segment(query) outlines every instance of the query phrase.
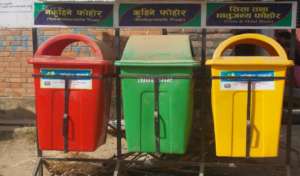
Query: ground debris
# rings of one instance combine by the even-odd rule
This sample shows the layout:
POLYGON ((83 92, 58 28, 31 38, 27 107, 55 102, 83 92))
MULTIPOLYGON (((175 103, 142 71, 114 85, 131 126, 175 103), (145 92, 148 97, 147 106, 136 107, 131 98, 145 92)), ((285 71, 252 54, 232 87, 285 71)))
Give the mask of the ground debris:
MULTIPOLYGON (((68 161, 46 161, 45 165, 47 169, 52 175, 53 176, 102 176, 106 176, 111 175, 113 171, 115 166, 114 162, 110 162, 109 159, 107 162, 99 163, 88 162, 68 161)), ((71 158, 89 158, 89 157, 83 154, 76 154, 72 153, 68 156, 71 158)))

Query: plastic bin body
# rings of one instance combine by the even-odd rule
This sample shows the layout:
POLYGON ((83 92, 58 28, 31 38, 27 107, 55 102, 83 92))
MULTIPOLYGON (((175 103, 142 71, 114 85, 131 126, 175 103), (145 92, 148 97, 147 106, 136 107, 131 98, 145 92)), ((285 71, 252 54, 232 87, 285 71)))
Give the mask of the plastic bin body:
MULTIPOLYGON (((277 42, 270 38, 259 34, 242 34, 244 35, 235 36, 223 42, 217 49, 212 60, 207 61, 207 64, 212 66, 212 77, 223 76, 242 76, 240 75, 275 77, 285 77, 287 66, 292 65, 292 62, 287 60, 287 57, 282 47, 277 42), (222 53, 227 49, 238 44, 255 44, 266 49, 271 56, 232 56, 222 57, 222 53)), ((246 157, 247 123, 247 81, 239 85, 231 81, 231 83, 226 85, 226 79, 213 79, 212 84, 212 105, 217 156, 230 157, 246 157)), ((250 109, 251 115, 251 132, 250 157, 274 157, 278 155, 278 148, 280 132, 284 88, 285 80, 271 80, 267 81, 252 81, 252 92, 250 109)))
MULTIPOLYGON (((160 141, 160 153, 174 153, 181 154, 185 152, 189 137, 191 126, 193 103, 193 79, 178 79, 166 78, 159 81, 159 95, 160 141)), ((154 81, 148 78, 122 78, 121 86, 124 109, 126 137, 129 152, 143 152, 152 153, 156 152, 154 116, 154 81)), ((130 38, 124 52, 123 59, 116 64, 121 67, 121 75, 165 75, 170 76, 179 75, 192 75, 193 71, 193 67, 197 65, 191 58, 188 37, 181 36, 177 37, 179 43, 181 40, 184 47, 189 49, 186 55, 191 59, 186 63, 182 63, 168 60, 169 56, 173 56, 172 53, 166 52, 166 48, 156 49, 162 45, 151 47, 151 43, 155 41, 163 43, 169 43, 169 40, 175 40, 174 37, 163 37, 159 36, 155 37, 137 37, 130 38), (144 58, 140 57, 138 48, 137 41, 144 41, 143 47, 148 48, 143 51, 144 58), (159 62, 156 60, 148 61, 151 57, 152 53, 161 58, 159 62), (141 58, 141 60, 131 61, 135 58, 141 58), (137 46, 137 50, 132 49, 137 46), (165 55, 160 54, 165 52, 165 55), (128 62, 125 61, 128 57, 128 62)), ((177 61, 183 58, 179 56, 177 61)), ((173 47, 169 46, 172 52, 173 47)))
MULTIPOLYGON (((71 80, 69 91, 69 108, 68 151, 94 151, 100 145, 105 143, 106 129, 109 113, 111 89, 111 80, 107 79, 87 79, 91 85, 86 87, 72 87, 76 80, 71 80)), ((112 63, 108 61, 104 60, 100 50, 93 41, 86 37, 81 35, 60 35, 48 40, 45 44, 41 46, 34 57, 28 61, 34 65, 34 74, 44 74, 53 71, 68 73, 75 71, 75 73, 82 71, 89 71, 90 75, 96 77, 107 75, 112 73, 112 63), (56 43, 66 43, 60 47, 64 48, 75 41, 81 41, 92 47, 92 49, 99 51, 100 55, 96 53, 94 58, 74 58, 59 56, 61 52, 57 52, 54 56, 48 51, 53 45, 58 46, 56 43), (65 41, 74 41, 69 43, 65 41)), ((34 81, 35 86, 36 106, 36 117, 38 132, 38 142, 41 150, 64 150, 63 124, 64 106, 64 88, 60 86, 47 88, 43 87, 47 84, 41 81, 45 78, 36 77, 34 81)))

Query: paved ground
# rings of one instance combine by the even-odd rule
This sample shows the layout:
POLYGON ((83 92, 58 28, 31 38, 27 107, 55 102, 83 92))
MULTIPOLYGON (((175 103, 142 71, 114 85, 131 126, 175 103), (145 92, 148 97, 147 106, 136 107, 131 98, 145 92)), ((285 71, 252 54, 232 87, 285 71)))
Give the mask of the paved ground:
MULTIPOLYGON (((0 144, 0 176, 24 176, 31 175, 35 163, 37 158, 35 149, 34 136, 31 129, 24 128, 14 133, 1 133, 0 144)), ((232 167, 220 168, 222 167, 214 168, 207 168, 206 172, 208 176, 278 176, 283 175, 283 169, 276 167, 267 167, 267 165, 262 165, 250 168, 246 167, 235 167, 235 163, 230 166, 232 167)), ((295 126, 293 136, 293 176, 300 176, 300 126, 295 126)), ((115 137, 109 136, 107 140, 107 144, 99 148, 96 152, 92 153, 84 154, 85 157, 104 157, 108 158, 114 155, 116 143, 115 137)), ((81 172, 87 169, 90 173, 94 169, 94 165, 85 165, 81 164, 72 166, 63 164, 51 163, 50 169, 58 174, 60 170, 64 170, 71 169, 67 167, 77 168, 82 167, 81 172)), ((192 172, 187 172, 186 174, 182 174, 171 172, 153 174, 135 171, 131 171, 129 175, 135 176, 136 175, 145 175, 150 176, 154 175, 165 176, 177 176, 182 175, 189 176, 187 175, 195 176, 196 174, 192 172)), ((54 152, 50 153, 46 153, 49 155, 62 156, 63 154, 59 152, 54 152)), ((274 160, 278 161, 284 158, 283 154, 281 157, 274 160)), ((78 155, 82 156, 82 154, 72 153, 73 156, 78 155)), ((283 129, 282 139, 284 139, 284 131, 283 129)), ((83 175, 85 174, 78 174, 75 176, 83 175)), ((190 170, 196 169, 198 168, 191 168, 190 170)), ((49 173, 44 175, 49 176, 49 173)))

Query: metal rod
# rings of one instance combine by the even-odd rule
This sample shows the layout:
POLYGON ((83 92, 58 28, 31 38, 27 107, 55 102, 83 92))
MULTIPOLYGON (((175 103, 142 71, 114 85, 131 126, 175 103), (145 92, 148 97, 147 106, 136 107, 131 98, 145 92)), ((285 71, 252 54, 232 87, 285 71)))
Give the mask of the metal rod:
POLYGON ((121 162, 118 160, 117 160, 115 169, 113 173, 113 176, 118 176, 120 171, 121 166, 121 162))
POLYGON ((43 163, 43 160, 40 156, 35 167, 33 171, 33 175, 32 173, 33 176, 38 176, 39 172, 40 173, 44 171, 41 171, 41 167, 43 163))
POLYGON ((162 35, 168 35, 168 33, 167 29, 162 29, 162 35))
POLYGON ((252 97, 252 82, 250 78, 247 83, 247 110, 246 131, 246 158, 249 159, 250 157, 252 136, 251 133, 252 128, 251 119, 251 115, 252 107, 251 109, 252 97))
POLYGON ((63 124, 63 128, 64 144, 64 152, 67 153, 68 151, 68 137, 69 123, 68 125, 69 119, 69 92, 70 94, 69 89, 69 85, 70 81, 69 79, 65 79, 64 97, 64 107, 63 124))
POLYGON ((286 77, 272 77, 256 76, 214 76, 210 78, 215 79, 224 79, 233 80, 237 80, 242 82, 242 81, 246 82, 250 79, 252 81, 258 82, 261 81, 266 81, 281 80, 285 80, 288 78, 286 77))
POLYGON ((39 176, 43 176, 44 175, 44 171, 43 164, 44 163, 42 159, 42 162, 40 166, 40 169, 39 176))
POLYGON ((134 79, 138 78, 147 79, 189 79, 193 78, 193 75, 182 74, 170 75, 153 75, 137 74, 122 74, 118 76, 120 77, 118 78, 134 79))
MULTIPOLYGON (((199 176, 204 176, 205 174, 205 161, 203 160, 204 161, 200 163, 199 176)), ((201 158, 201 160, 202 160, 202 159, 201 158)))
POLYGON ((94 163, 101 162, 105 162, 109 161, 113 162, 116 160, 112 159, 100 159, 84 158, 59 158, 47 157, 43 157, 43 160, 56 161, 72 162, 90 162, 94 163))
MULTIPOLYGON (((286 162, 285 160, 286 166, 286 175, 289 176, 291 175, 290 166, 291 168, 291 157, 292 137, 292 132, 293 118, 292 114, 293 104, 293 75, 294 71, 291 67, 288 71, 288 89, 287 96, 288 100, 287 115, 287 119, 286 138, 286 162)), ((296 55, 296 30, 294 29, 292 29, 291 34, 292 32, 290 43, 291 48, 290 49, 290 57, 294 59, 296 55)))
MULTIPOLYGON (((238 168, 240 166, 257 167, 258 164, 257 161, 251 160, 247 160, 247 162, 241 162, 240 160, 238 161, 232 162, 226 161, 228 162, 219 162, 221 161, 214 162, 210 161, 206 161, 205 164, 208 167, 230 167, 230 164, 231 166, 233 162, 238 168)), ((156 161, 152 161, 152 164, 160 167, 171 166, 190 166, 199 167, 199 162, 197 161, 186 161, 160 160, 154 160, 156 161)), ((145 164, 145 161, 143 160, 119 160, 123 163, 140 164, 145 164)), ((281 163, 275 162, 267 162, 269 163, 264 163, 264 166, 280 167, 284 168, 284 167, 281 163)))
POLYGON ((156 78, 154 80, 154 120, 155 136, 156 152, 156 153, 160 153, 160 128, 159 107, 159 80, 160 79, 156 78))
MULTIPOLYGON (((121 81, 119 77, 117 76, 115 79, 115 99, 116 103, 115 108, 116 117, 117 125, 117 160, 115 169, 113 174, 114 176, 118 176, 119 175, 119 171, 121 168, 121 164, 120 160, 122 159, 122 128, 121 123, 122 119, 121 104, 121 81)), ((115 43, 114 43, 116 51, 116 60, 120 60, 121 58, 121 37, 120 32, 121 32, 119 28, 116 28, 115 31, 115 43)), ((120 68, 116 66, 116 70, 115 74, 118 75, 120 74, 120 68)))
POLYGON ((32 28, 32 40, 33 54, 34 55, 38 48, 38 39, 37 28, 32 28))
MULTIPOLYGON (((37 28, 32 28, 32 48, 33 56, 37 50, 38 46, 38 39, 37 28)), ((41 150, 40 151, 38 136, 37 119, 36 121, 36 139, 37 143, 36 141, 37 153, 38 157, 42 157, 43 154, 41 150)))
MULTIPOLYGON (((117 158, 120 159, 122 154, 122 142, 121 144, 122 133, 121 120, 122 122, 121 111, 121 83, 119 78, 117 76, 115 84, 116 107, 117 129, 117 158)), ((120 60, 121 58, 121 42, 120 33, 120 29, 115 29, 115 40, 116 56, 117 58, 115 59, 120 60)), ((120 70, 119 67, 116 67, 116 74, 118 75, 120 74, 120 70)))
MULTIPOLYGON (((206 29, 202 29, 201 51, 200 62, 201 63, 200 72, 198 78, 200 82, 200 90, 201 94, 200 95, 202 96, 206 94, 208 87, 206 83, 206 78, 207 80, 206 73, 205 61, 206 59, 206 45, 207 31, 206 29)), ((204 176, 205 174, 205 158, 206 148, 205 146, 206 142, 206 138, 205 140, 207 130, 205 124, 201 122, 201 129, 200 133, 201 137, 201 142, 200 146, 201 154, 201 161, 198 175, 200 176, 204 176)), ((199 98, 197 99, 201 100, 200 105, 200 113, 205 115, 199 117, 202 118, 206 118, 203 116, 207 115, 207 106, 206 108, 207 103, 206 102, 207 100, 203 98, 199 98)), ((205 119, 203 119, 203 121, 204 123, 205 119)))
POLYGON ((202 42, 201 49, 201 58, 200 63, 201 61, 201 66, 203 67, 205 66, 206 56, 206 43, 207 33, 207 29, 202 29, 202 39, 201 44, 202 42))

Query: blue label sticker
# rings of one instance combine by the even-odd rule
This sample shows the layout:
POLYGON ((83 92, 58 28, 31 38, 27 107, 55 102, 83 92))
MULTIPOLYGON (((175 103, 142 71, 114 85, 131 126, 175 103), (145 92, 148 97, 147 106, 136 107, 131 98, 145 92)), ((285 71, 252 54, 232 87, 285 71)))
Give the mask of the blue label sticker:
POLYGON ((250 80, 252 81, 252 85, 251 85, 253 90, 274 90, 275 86, 274 77, 275 76, 274 71, 266 70, 268 71, 221 71, 221 90, 247 90, 248 88, 248 82, 246 81, 250 80))
MULTIPOLYGON (((92 73, 91 70, 75 69, 41 69, 40 73, 43 75, 50 76, 66 76, 77 77, 75 76, 87 77, 91 76, 92 73)), ((59 78, 41 78, 41 83, 40 81, 41 88, 47 89, 48 88, 64 88, 65 86, 65 82, 63 79, 59 78)), ((72 80, 70 82, 70 88, 73 89, 92 89, 92 82, 91 78, 72 78, 72 80)))

